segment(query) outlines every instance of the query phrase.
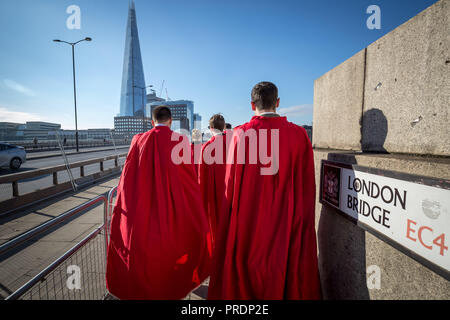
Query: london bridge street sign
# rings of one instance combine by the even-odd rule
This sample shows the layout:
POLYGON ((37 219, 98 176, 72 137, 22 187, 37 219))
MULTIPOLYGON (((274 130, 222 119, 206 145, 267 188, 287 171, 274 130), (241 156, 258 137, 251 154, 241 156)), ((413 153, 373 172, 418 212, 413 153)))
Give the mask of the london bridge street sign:
POLYGON ((449 252, 450 234, 450 181, 442 180, 371 168, 323 160, 321 165, 320 202, 335 208, 363 228, 372 233, 446 278, 450 280, 450 256, 449 252))

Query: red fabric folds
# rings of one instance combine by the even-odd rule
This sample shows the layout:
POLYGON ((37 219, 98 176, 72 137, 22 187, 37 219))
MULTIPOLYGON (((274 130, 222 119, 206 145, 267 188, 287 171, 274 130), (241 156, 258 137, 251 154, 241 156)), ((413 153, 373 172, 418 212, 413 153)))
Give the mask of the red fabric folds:
POLYGON ((221 134, 212 137, 210 140, 203 145, 202 150, 201 162, 199 170, 199 179, 203 202, 210 224, 213 242, 215 238, 218 218, 224 196, 225 188, 226 150, 226 134, 221 134))
POLYGON ((181 299, 202 282, 209 274, 211 247, 210 231, 206 215, 203 209, 197 177, 192 163, 175 164, 172 160, 172 151, 175 146, 182 147, 181 156, 185 152, 190 154, 191 149, 187 137, 174 133, 167 126, 159 126, 143 134, 136 135, 133 139, 119 184, 116 203, 111 223, 111 234, 107 257, 107 268, 106 277, 108 290, 120 299, 181 299), (172 134, 176 136, 177 141, 171 141, 172 134))
POLYGON ((218 228, 213 257, 208 299, 321 299, 321 294, 318 269, 315 224, 315 180, 314 163, 312 147, 305 130, 301 127, 287 121, 286 117, 269 117, 255 116, 248 123, 235 128, 228 156, 228 161, 232 158, 235 162, 226 166, 226 186, 225 195, 219 217, 218 228), (260 153, 261 133, 267 129, 267 149, 278 164, 278 171, 271 175, 262 175, 260 170, 271 166, 262 163, 260 157, 254 164, 250 164, 249 145, 257 145, 260 153), (275 140, 271 135, 272 130, 278 130, 279 136, 278 150, 272 154, 270 150, 275 140), (245 141, 245 164, 236 163, 238 151, 245 141), (257 133, 252 136, 252 130, 257 133))

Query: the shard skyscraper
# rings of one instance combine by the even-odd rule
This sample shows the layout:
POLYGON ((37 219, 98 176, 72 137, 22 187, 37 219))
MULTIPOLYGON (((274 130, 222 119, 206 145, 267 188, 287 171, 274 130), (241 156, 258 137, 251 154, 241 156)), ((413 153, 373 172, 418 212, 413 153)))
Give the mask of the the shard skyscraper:
POLYGON ((120 116, 144 116, 146 100, 145 83, 140 47, 136 18, 136 14, 134 1, 132 0, 129 5, 128 19, 126 31, 126 36, 124 57, 120 106, 120 116))

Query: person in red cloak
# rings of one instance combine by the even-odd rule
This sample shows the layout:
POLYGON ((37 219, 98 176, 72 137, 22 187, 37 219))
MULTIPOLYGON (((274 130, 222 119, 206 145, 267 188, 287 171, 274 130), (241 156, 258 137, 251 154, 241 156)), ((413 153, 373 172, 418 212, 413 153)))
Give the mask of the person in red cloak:
POLYGON ((230 123, 226 123, 225 128, 225 134, 231 133, 232 135, 232 125, 230 123))
POLYGON ((200 163, 201 161, 202 138, 202 134, 200 130, 196 129, 193 129, 192 132, 191 155, 192 154, 191 160, 194 164, 195 169, 197 177, 198 177, 200 163))
POLYGON ((226 154, 226 136, 224 132, 225 126, 225 121, 222 115, 216 114, 209 119, 209 128, 212 134, 211 139, 202 146, 201 161, 199 172, 199 180, 203 201, 204 207, 207 213, 210 223, 213 245, 217 227, 217 221, 223 198, 225 189, 225 176, 226 154))
POLYGON ((305 129, 288 121, 286 117, 282 117, 274 112, 279 105, 278 91, 275 85, 269 82, 262 82, 253 87, 251 104, 255 115, 249 122, 234 128, 227 159, 225 195, 218 223, 218 231, 215 243, 209 288, 208 299, 265 299, 269 300, 294 299, 321 299, 321 293, 318 267, 315 224, 315 184, 313 150, 305 129))
POLYGON ((170 130, 171 115, 169 107, 161 106, 153 110, 153 130, 134 136, 123 170, 118 187, 116 204, 112 215, 110 241, 107 254, 106 282, 109 292, 120 299, 182 299, 192 290, 203 282, 209 274, 211 251, 211 241, 209 225, 202 204, 199 186, 193 165, 190 161, 190 148, 188 138, 170 130))

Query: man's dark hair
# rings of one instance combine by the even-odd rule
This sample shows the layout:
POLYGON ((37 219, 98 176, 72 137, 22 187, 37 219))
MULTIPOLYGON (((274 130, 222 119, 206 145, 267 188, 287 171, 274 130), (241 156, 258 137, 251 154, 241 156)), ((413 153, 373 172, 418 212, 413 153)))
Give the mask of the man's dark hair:
POLYGON ((152 112, 152 120, 156 122, 166 122, 172 118, 170 109, 166 106, 159 106, 155 108, 154 108, 152 112))
POLYGON ((215 114, 210 118, 209 123, 209 127, 213 129, 217 129, 218 130, 223 131, 225 127, 225 121, 223 116, 219 114, 215 114))
POLYGON ((232 125, 230 123, 226 123, 226 129, 232 129, 232 125))
POLYGON ((278 97, 278 89, 273 83, 269 82, 260 82, 253 87, 251 94, 251 101, 255 103, 257 110, 265 110, 267 111, 276 109, 276 104, 278 97))

